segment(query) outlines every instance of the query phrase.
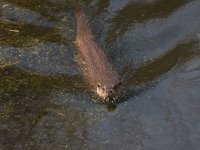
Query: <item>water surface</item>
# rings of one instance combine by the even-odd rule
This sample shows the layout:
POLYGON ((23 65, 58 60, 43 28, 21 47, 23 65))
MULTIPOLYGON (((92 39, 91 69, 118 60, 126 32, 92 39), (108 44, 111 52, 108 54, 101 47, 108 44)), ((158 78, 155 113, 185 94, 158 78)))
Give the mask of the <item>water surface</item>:
POLYGON ((119 102, 114 105, 108 106, 99 102, 98 96, 85 85, 80 73, 73 59, 76 49, 74 42, 76 31, 76 22, 74 14, 74 6, 79 2, 54 0, 46 1, 0 0, 0 149, 70 149, 74 150, 81 149, 86 150, 90 149, 101 150, 105 149, 122 150, 198 150, 200 146, 200 47, 200 0, 194 0, 107 0, 86 0, 80 2, 86 13, 97 41, 103 48, 106 54, 123 79, 123 95, 119 102))

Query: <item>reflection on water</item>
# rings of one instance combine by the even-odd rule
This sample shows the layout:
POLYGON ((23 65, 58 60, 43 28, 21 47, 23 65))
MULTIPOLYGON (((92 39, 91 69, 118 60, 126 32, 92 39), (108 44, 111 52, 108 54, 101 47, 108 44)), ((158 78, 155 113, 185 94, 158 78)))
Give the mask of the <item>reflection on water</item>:
POLYGON ((184 45, 179 45, 171 51, 159 58, 158 58, 154 61, 147 63, 147 65, 142 66, 137 69, 132 72, 134 73, 128 73, 132 75, 129 77, 128 78, 127 84, 136 85, 143 83, 147 83, 147 82, 155 80, 157 78, 162 77, 160 76, 169 72, 179 63, 180 63, 186 59, 193 57, 196 55, 196 45, 197 43, 193 41, 192 42, 183 44, 184 45))
MULTIPOLYGON (((191 0, 181 0, 177 1, 171 0, 158 0, 151 3, 143 3, 139 1, 137 2, 132 2, 130 1, 127 5, 117 12, 117 15, 110 19, 111 25, 112 27, 110 31, 109 30, 109 35, 114 38, 118 38, 120 37, 130 29, 129 27, 133 26, 134 24, 143 23, 153 18, 163 18, 169 15, 179 8, 180 7, 187 3, 187 2, 191 0)), ((117 39, 112 39, 115 40, 117 39)))
POLYGON ((160 0, 146 1, 130 0, 122 1, 104 0, 94 1, 88 0, 80 2, 86 10, 89 18, 93 17, 91 25, 99 43, 105 47, 106 54, 122 76, 124 93, 120 102, 115 105, 111 104, 107 106, 101 103, 95 103, 99 99, 84 83, 73 59, 76 48, 73 43, 75 36, 75 29, 76 23, 73 9, 77 2, 52 0, 48 1, 40 1, 0 0, 0 103, 0 149, 100 149, 169 150, 187 149, 194 150, 199 150, 200 132, 200 54, 199 39, 200 31, 200 2, 196 0, 176 0, 172 1, 160 0), (106 22, 101 22, 103 17, 106 22))
POLYGON ((57 34, 58 31, 55 31, 55 29, 47 27, 34 25, 28 24, 7 23, 2 23, 1 26, 2 26, 0 38, 1 38, 0 44, 3 45, 14 47, 19 47, 32 46, 29 44, 32 44, 42 42, 50 42, 64 44, 67 42, 67 39, 64 39, 57 34), (52 39, 51 37, 53 36, 54 38, 52 39), (14 31, 16 32, 11 32, 14 31))

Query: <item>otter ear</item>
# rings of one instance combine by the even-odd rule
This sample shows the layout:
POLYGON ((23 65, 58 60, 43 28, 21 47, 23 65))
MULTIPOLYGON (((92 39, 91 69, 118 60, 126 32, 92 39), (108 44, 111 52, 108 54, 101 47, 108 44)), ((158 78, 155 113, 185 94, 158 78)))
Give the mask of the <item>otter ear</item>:
POLYGON ((101 84, 99 83, 97 83, 97 87, 101 87, 101 84))

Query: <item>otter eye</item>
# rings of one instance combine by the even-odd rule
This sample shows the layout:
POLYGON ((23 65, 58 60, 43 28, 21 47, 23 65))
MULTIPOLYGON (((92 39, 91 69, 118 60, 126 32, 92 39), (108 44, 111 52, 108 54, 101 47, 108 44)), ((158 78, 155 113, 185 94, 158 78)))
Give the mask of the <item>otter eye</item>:
POLYGON ((104 91, 105 89, 103 86, 102 90, 104 91))
POLYGON ((111 90, 107 93, 111 94, 113 91, 111 90))
POLYGON ((122 82, 119 82, 118 85, 121 86, 122 84, 122 82))

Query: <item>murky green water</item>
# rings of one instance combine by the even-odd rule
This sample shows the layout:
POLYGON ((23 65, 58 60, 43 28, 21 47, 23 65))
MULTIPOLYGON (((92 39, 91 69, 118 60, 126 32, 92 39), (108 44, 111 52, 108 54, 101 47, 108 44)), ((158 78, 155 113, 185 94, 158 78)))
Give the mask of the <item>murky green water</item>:
POLYGON ((98 98, 83 82, 73 58, 76 48, 74 44, 76 24, 73 7, 79 2, 63 0, 36 1, 32 0, 0 0, 0 121, 0 149, 4 150, 17 149, 55 149, 86 150, 90 149, 101 150, 106 149, 123 150, 199 150, 200 144, 200 47, 200 0, 194 0, 93 0, 82 1, 81 5, 85 10, 97 41, 104 49, 106 54, 123 78, 123 95, 120 102, 114 106, 110 106, 97 102, 98 98))

